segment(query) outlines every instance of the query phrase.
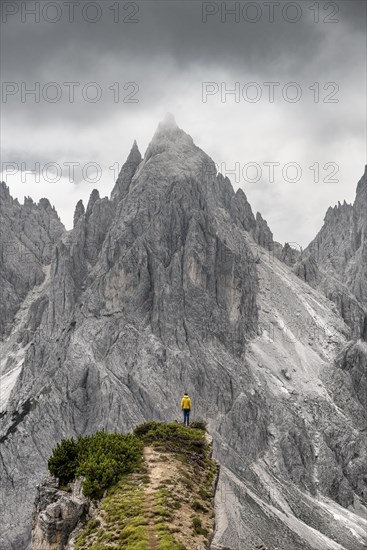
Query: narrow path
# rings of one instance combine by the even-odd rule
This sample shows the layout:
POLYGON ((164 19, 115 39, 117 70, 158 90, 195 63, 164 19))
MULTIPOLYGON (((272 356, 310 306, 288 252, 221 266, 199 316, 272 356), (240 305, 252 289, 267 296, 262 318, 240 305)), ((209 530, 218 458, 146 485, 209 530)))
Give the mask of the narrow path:
POLYGON ((195 533, 193 529, 193 515, 200 517, 204 531, 209 534, 213 526, 213 521, 210 511, 211 504, 199 494, 200 485, 205 482, 207 473, 203 470, 195 471, 195 467, 191 464, 178 460, 175 454, 162 452, 153 446, 146 446, 144 450, 144 458, 150 482, 145 485, 144 493, 147 524, 147 531, 150 550, 158 550, 161 545, 160 539, 156 532, 156 522, 163 523, 168 529, 168 533, 173 530, 174 534, 173 539, 184 548, 192 550, 207 550, 207 535, 195 533), (203 510, 194 509, 191 505, 193 501, 201 502, 203 510), (162 506, 168 513, 167 517, 161 515, 162 506))
POLYGON ((157 454, 152 447, 145 447, 144 452, 144 457, 147 465, 150 482, 149 483, 145 490, 146 500, 146 516, 148 519, 148 524, 147 528, 150 550, 158 550, 158 544, 159 542, 157 536, 154 531, 154 502, 155 492, 162 479, 157 468, 154 463, 157 454))
POLYGON ((158 550, 158 540, 157 536, 154 531, 154 523, 153 519, 154 515, 154 497, 151 493, 146 500, 146 517, 148 517, 148 524, 147 528, 149 543, 150 550, 158 550))

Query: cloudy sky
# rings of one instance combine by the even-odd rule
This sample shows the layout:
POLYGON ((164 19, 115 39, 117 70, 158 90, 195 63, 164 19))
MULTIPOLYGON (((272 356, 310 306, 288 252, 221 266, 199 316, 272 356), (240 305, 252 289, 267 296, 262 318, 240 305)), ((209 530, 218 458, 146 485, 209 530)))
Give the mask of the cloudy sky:
POLYGON ((216 162, 219 170, 229 176, 235 188, 243 187, 255 211, 259 210, 267 220, 277 240, 307 245, 320 228, 326 209, 339 201, 353 202, 357 183, 363 172, 366 158, 366 5, 363 1, 318 2, 303 0, 297 2, 273 1, 242 2, 160 1, 119 2, 115 1, 85 2, 67 2, 3 1, 1 46, 2 84, 2 178, 21 201, 26 194, 37 200, 45 195, 55 205, 65 225, 70 229, 75 205, 80 197, 86 202, 92 189, 98 188, 102 196, 110 194, 118 167, 126 158, 135 138, 143 154, 158 123, 168 110, 174 114, 177 122, 216 162))

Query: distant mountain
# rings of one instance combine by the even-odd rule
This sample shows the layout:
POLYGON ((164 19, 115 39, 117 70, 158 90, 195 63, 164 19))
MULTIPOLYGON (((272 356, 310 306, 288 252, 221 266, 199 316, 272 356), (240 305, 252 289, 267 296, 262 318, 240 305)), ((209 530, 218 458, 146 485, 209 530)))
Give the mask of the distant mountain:
POLYGON ((362 304, 367 305, 367 165, 365 172, 358 184, 354 205, 349 205, 345 202, 329 209, 325 215, 324 225, 316 237, 307 248, 314 256, 319 268, 344 283, 362 304))
MULTIPOLYGON (((102 430, 126 432, 145 420, 172 420, 180 418, 179 404, 182 391, 190 392, 194 406, 193 417, 206 419, 214 442, 214 456, 222 463, 216 497, 216 531, 212 547, 251 550, 262 544, 271 550, 362 550, 366 545, 365 522, 367 491, 367 406, 358 389, 367 355, 361 322, 364 305, 362 244, 366 210, 358 206, 362 222, 356 222, 353 250, 339 279, 324 266, 327 251, 291 260, 286 246, 277 258, 271 251, 272 233, 259 213, 255 217, 243 191, 235 193, 229 180, 216 172, 215 164, 169 116, 159 126, 143 158, 135 142, 109 199, 93 190, 86 209, 80 201, 75 209, 74 228, 56 238, 48 275, 20 305, 21 311, 1 346, 7 357, 6 370, 0 381, 7 388, 0 425, 1 537, 4 550, 26 548, 30 538, 31 516, 36 487, 46 470, 47 459, 59 439, 102 430), (335 288, 351 297, 347 316, 324 293, 324 280, 334 280, 335 288), (308 275, 309 265, 314 271, 313 278, 308 275), (355 284, 353 274, 362 281, 355 284)), ((345 225, 347 213, 336 220, 334 226, 345 225)), ((327 230, 321 242, 332 241, 327 230)), ((24 239, 24 230, 19 228, 17 238, 24 239)))
POLYGON ((326 214, 323 227, 298 260, 295 270, 297 274, 313 286, 322 290, 326 296, 335 302, 341 315, 352 330, 355 337, 367 341, 367 165, 365 172, 358 184, 354 205, 339 202, 334 208, 330 207, 326 214))
POLYGON ((41 283, 45 279, 44 267, 50 264, 52 251, 56 241, 65 229, 56 212, 47 199, 41 199, 38 203, 34 203, 30 197, 24 198, 24 204, 20 204, 17 199, 13 199, 10 195, 9 190, 5 183, 0 182, 0 206, 1 250, 0 276, 2 300, 2 312, 0 320, 1 335, 8 334, 10 329, 14 322, 14 317, 20 305, 30 290, 41 283))

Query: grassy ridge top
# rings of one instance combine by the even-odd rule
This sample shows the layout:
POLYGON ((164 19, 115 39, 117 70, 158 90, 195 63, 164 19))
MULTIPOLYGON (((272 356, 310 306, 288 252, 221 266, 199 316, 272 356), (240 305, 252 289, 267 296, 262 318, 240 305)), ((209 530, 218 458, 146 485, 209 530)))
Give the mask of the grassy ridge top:
POLYGON ((196 461, 204 460, 206 455, 205 424, 199 422, 193 423, 191 427, 185 427, 176 422, 172 423, 164 423, 152 421, 137 426, 132 434, 98 432, 92 435, 62 440, 55 448, 48 462, 50 474, 59 479, 60 484, 64 485, 80 476, 84 476, 83 489, 84 495, 91 498, 101 498, 105 490, 112 486, 124 475, 139 467, 143 457, 144 446, 148 443, 167 451, 184 453, 188 459, 196 461))
POLYGON ((217 473, 217 465, 210 458, 210 447, 207 442, 205 424, 194 422, 192 427, 185 427, 177 423, 148 422, 136 427, 132 434, 108 434, 103 432, 73 440, 63 440, 54 450, 49 462, 50 472, 64 484, 80 476, 84 476, 83 493, 95 501, 95 511, 92 518, 79 525, 78 534, 75 538, 75 550, 105 550, 115 548, 131 550, 182 550, 194 548, 206 548, 213 525, 213 483, 217 473))

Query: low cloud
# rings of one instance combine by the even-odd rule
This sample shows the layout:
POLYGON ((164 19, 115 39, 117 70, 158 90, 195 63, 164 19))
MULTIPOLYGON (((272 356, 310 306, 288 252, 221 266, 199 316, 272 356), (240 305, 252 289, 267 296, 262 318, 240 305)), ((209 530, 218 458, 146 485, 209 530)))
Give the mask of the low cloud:
MULTIPOLYGON (((222 3, 208 3, 220 10, 203 22, 203 2, 156 2, 120 3, 122 16, 136 18, 138 22, 113 22, 112 1, 102 3, 103 15, 95 25, 76 17, 72 24, 63 16, 58 23, 21 21, 19 13, 9 17, 2 34, 3 93, 6 82, 7 99, 2 95, 3 162, 26 163, 31 171, 36 164, 79 162, 79 171, 74 182, 68 181, 65 171, 57 184, 22 177, 22 171, 6 179, 12 193, 20 198, 27 194, 36 199, 43 193, 55 205, 68 227, 78 198, 86 200, 93 185, 83 178, 82 167, 93 161, 101 166, 102 176, 95 185, 102 195, 109 195, 113 185, 113 166, 124 161, 135 138, 143 153, 165 111, 174 112, 178 123, 215 161, 231 170, 236 164, 258 163, 264 169, 260 181, 252 183, 228 174, 235 188, 242 186, 254 208, 266 217, 277 240, 300 242, 304 247, 320 228, 326 208, 340 200, 353 201, 357 181, 362 174, 365 162, 365 99, 366 93, 365 4, 361 2, 320 3, 319 23, 315 22, 314 2, 295 2, 302 7, 302 18, 294 24, 279 17, 272 23, 266 18, 265 3, 260 1, 264 15, 257 24, 229 16, 222 22, 222 3), (281 169, 290 162, 299 163, 303 176, 294 185, 284 179, 281 169), (274 182, 270 184, 263 164, 276 161, 281 166, 274 182), (330 162, 338 165, 337 183, 327 181, 330 162), (212 83, 214 92, 203 98, 204 83, 212 83), (257 88, 249 83, 255 83, 262 95, 257 102, 250 101, 257 88), (289 83, 296 83, 301 93, 299 101, 291 102, 298 88, 289 83), (315 163, 319 165, 320 181, 314 179, 315 163), (273 83, 274 101, 269 100, 269 83, 273 83), (334 4, 339 8, 336 16, 326 4, 334 4), (339 22, 324 23, 325 17, 338 18, 339 22), (74 100, 70 101, 70 90, 74 81, 74 100), (59 101, 51 100, 61 91, 59 101), (35 94, 26 94, 33 86, 35 94), (100 92, 98 102, 92 99, 100 92)), ((280 2, 278 15, 288 2, 280 2)), ((227 8, 237 3, 227 2, 227 8)))

